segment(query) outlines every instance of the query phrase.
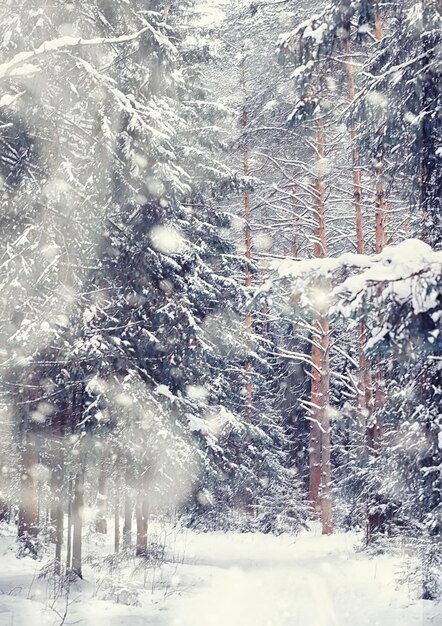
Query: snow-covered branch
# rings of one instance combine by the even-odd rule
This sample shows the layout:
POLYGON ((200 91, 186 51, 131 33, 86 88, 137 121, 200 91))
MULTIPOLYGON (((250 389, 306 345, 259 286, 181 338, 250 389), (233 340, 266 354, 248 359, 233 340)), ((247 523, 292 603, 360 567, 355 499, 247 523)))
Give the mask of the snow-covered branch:
POLYGON ((285 259, 281 261, 275 261, 270 264, 277 272, 280 277, 300 278, 307 275, 326 276, 341 270, 361 269, 361 273, 346 280, 344 286, 354 289, 357 285, 356 278, 360 283, 396 281, 418 274, 433 266, 442 267, 442 252, 433 250, 429 245, 417 239, 408 239, 395 246, 387 246, 380 254, 372 255, 349 253, 345 253, 337 257, 305 259, 285 259))
POLYGON ((0 80, 14 76, 31 75, 39 71, 38 67, 32 63, 44 55, 62 50, 80 47, 103 45, 112 45, 128 43, 137 39, 146 32, 151 32, 156 38, 161 45, 167 44, 169 47, 172 45, 168 39, 164 37, 149 24, 138 31, 130 34, 117 37, 107 38, 100 37, 88 39, 83 39, 80 37, 65 36, 43 42, 39 47, 34 50, 18 52, 12 59, 0 65, 0 80))

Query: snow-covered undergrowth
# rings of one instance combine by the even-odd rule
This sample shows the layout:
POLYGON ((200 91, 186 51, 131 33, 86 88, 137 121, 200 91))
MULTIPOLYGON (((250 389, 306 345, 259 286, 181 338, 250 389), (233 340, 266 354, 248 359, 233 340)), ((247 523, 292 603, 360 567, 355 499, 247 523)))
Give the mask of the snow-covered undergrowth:
POLYGON ((355 549, 360 539, 354 532, 323 537, 315 528, 298 536, 227 533, 197 533, 160 528, 152 529, 151 541, 156 550, 153 557, 146 562, 131 556, 109 557, 110 545, 93 533, 85 542, 86 562, 83 581, 72 583, 66 592, 52 576, 38 577, 49 561, 16 558, 12 527, 3 527, 0 539, 0 626, 54 626, 64 624, 98 626, 416 626, 441 624, 442 608, 437 603, 413 599, 407 586, 398 582, 407 564, 403 558, 381 555, 372 557, 355 549))

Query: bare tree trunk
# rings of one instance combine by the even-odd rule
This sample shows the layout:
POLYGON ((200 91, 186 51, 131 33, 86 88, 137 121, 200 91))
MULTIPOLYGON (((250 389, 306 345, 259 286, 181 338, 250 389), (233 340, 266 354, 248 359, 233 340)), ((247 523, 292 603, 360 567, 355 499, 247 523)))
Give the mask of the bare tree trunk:
POLYGON ((62 567, 61 564, 61 558, 63 541, 64 521, 63 494, 62 466, 58 459, 53 469, 51 477, 51 504, 50 511, 51 533, 51 539, 55 544, 55 574, 60 576, 62 567))
MULTIPOLYGON (((319 297, 316 316, 313 322, 312 351, 312 374, 311 405, 312 415, 310 429, 310 459, 309 498, 315 511, 321 512, 321 516, 323 533, 328 534, 332 532, 331 471, 330 433, 329 410, 329 328, 327 294, 323 293, 324 297, 319 297)), ((314 205, 317 224, 315 232, 314 253, 315 258, 324 258, 327 254, 327 245, 325 223, 325 190, 320 165, 315 181, 314 205)), ((319 162, 325 158, 325 138, 322 121, 317 120, 317 154, 319 162)))
POLYGON ((293 184, 291 198, 292 202, 294 218, 294 234, 292 240, 291 251, 291 255, 293 258, 297 258, 299 254, 299 248, 298 217, 296 212, 297 208, 297 186, 293 184))
MULTIPOLYGON (((312 420, 310 424, 309 447, 309 500, 315 512, 319 513, 321 509, 320 493, 321 479, 321 442, 322 444, 321 432, 320 409, 322 401, 321 390, 321 348, 316 343, 316 338, 313 338, 312 355, 312 369, 311 398, 312 420)), ((319 320, 315 320, 314 326, 316 331, 318 330, 319 320)))
POLYGON ((30 552, 35 554, 35 545, 34 540, 37 536, 39 531, 38 524, 38 497, 37 492, 36 469, 38 462, 38 454, 36 438, 29 430, 28 420, 24 418, 22 426, 22 475, 18 524, 18 536, 25 546, 30 552))
POLYGON ((123 535, 123 539, 124 547, 126 548, 130 547, 132 540, 132 528, 133 506, 133 502, 130 496, 129 487, 130 481, 130 477, 129 472, 126 466, 125 477, 125 483, 124 506, 124 518, 123 535))
POLYGON ((375 216, 375 250, 378 255, 381 252, 385 246, 386 238, 385 226, 386 220, 386 209, 384 192, 382 176, 383 176, 383 141, 381 135, 383 129, 378 129, 378 147, 375 162, 376 185, 375 194, 375 205, 376 209, 375 216))
POLYGON ((147 500, 143 495, 138 495, 136 501, 136 505, 135 509, 136 513, 137 537, 136 546, 136 555, 141 556, 146 555, 147 547, 147 529, 148 523, 147 500))
POLYGON ((117 460, 116 467, 115 494, 114 507, 114 552, 119 554, 120 548, 120 485, 119 464, 117 460))
POLYGON ((107 483, 106 468, 103 463, 104 459, 101 459, 102 465, 100 470, 98 482, 97 507, 98 508, 95 527, 97 532, 103 534, 107 534, 107 521, 106 517, 107 513, 107 483))
POLYGON ((75 478, 74 491, 74 497, 72 511, 73 530, 72 553, 72 570, 78 577, 82 578, 82 518, 84 503, 84 470, 82 467, 78 472, 75 478))
POLYGON ((56 510, 55 531, 55 538, 56 542, 55 547, 55 574, 60 576, 62 568, 61 561, 62 563, 62 551, 64 528, 64 516, 63 503, 61 493, 58 498, 56 510))
MULTIPOLYGON (((251 223, 251 215, 250 192, 245 190, 244 199, 245 239, 245 255, 246 259, 245 278, 245 288, 251 287, 251 273, 250 264, 252 256, 251 223)), ((245 376, 246 380, 245 389, 245 395, 246 405, 245 416, 248 423, 252 422, 253 402, 252 365, 249 356, 247 355, 245 366, 245 376)), ((248 115, 246 99, 247 95, 247 87, 245 71, 245 61, 244 59, 242 70, 242 85, 244 93, 244 103, 242 117, 242 124, 245 132, 248 124, 248 115)), ((243 172, 246 177, 250 175, 249 166, 249 152, 247 139, 244 133, 243 146, 243 172)), ((250 346, 250 338, 253 332, 253 323, 251 311, 247 311, 245 318, 245 328, 247 340, 247 350, 250 346)))
POLYGON ((321 391, 322 395, 321 416, 322 431, 321 434, 321 510, 322 534, 331 534, 333 531, 332 506, 331 479, 331 438, 329 408, 329 321, 326 314, 321 321, 321 345, 322 353, 321 366, 322 370, 321 375, 321 391))
MULTIPOLYGON (((362 190, 361 171, 358 138, 358 134, 353 120, 351 120, 350 133, 352 156, 353 193, 356 219, 356 230, 357 250, 358 254, 363 254, 364 250, 363 224, 362 201, 362 190)), ((347 72, 349 91, 349 99, 352 103, 356 94, 353 70, 353 66, 350 41, 349 36, 345 39, 344 45, 345 51, 345 61, 347 72)))
POLYGON ((375 38, 378 42, 379 41, 383 39, 383 32, 382 21, 380 12, 379 7, 379 3, 376 2, 375 7, 375 38))
POLYGON ((67 542, 66 555, 66 570, 70 572, 72 565, 72 509, 73 487, 73 483, 72 478, 69 474, 68 483, 68 496, 67 519, 67 537, 66 544, 67 542))
MULTIPOLYGON (((377 132, 378 139, 377 152, 375 160, 376 187, 375 190, 375 250, 377 254, 381 253, 386 244, 386 205, 383 178, 384 164, 383 127, 380 127, 377 132)), ((373 408, 376 414, 383 405, 385 400, 383 391, 384 379, 381 360, 377 357, 375 363, 374 386, 374 393, 373 408)), ((373 450, 378 446, 381 436, 381 425, 376 417, 376 421, 370 425, 367 434, 367 443, 369 448, 373 450)), ((382 22, 378 4, 376 2, 375 11, 375 37, 378 42, 383 38, 382 22)))
MULTIPOLYGON (((376 187, 375 190, 375 206, 376 210, 375 215, 375 250, 377 254, 383 251, 386 241, 385 225, 386 215, 386 209, 384 188, 382 179, 384 167, 383 130, 382 125, 377 131, 378 142, 375 160, 376 187)), ((375 3, 375 37, 376 41, 381 41, 383 37, 382 20, 378 3, 375 3)))
MULTIPOLYGON (((356 246, 358 255, 364 253, 364 237, 362 203, 362 184, 360 158, 357 130, 353 121, 351 121, 350 134, 352 154, 352 163, 353 191, 356 221, 356 246)), ((365 433, 366 429, 366 424, 372 402, 371 397, 371 374, 366 356, 364 350, 366 331, 365 326, 361 324, 359 328, 358 353, 359 365, 359 378, 358 401, 359 412, 362 432, 365 433)), ((356 91, 353 70, 353 66, 350 39, 350 24, 348 27, 348 35, 344 41, 345 59, 349 90, 349 99, 352 103, 355 99, 356 91)))

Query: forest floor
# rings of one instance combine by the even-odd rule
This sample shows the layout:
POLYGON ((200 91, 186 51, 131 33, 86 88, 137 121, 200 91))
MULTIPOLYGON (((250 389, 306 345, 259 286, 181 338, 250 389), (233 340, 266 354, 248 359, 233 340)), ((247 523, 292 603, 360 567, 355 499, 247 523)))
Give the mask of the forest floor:
POLYGON ((117 559, 105 556, 109 549, 105 539, 92 533, 86 536, 84 580, 71 585, 67 595, 51 576, 38 577, 49 562, 49 556, 37 562, 28 557, 17 560, 11 527, 2 527, 0 535, 0 626, 150 626, 437 626, 442 623, 442 605, 413 598, 410 586, 398 582, 410 565, 405 558, 382 555, 370 556, 356 549, 361 537, 351 533, 323 537, 314 529, 297 537, 231 533, 198 533, 159 528, 151 537, 151 546, 157 557, 149 562, 122 555, 117 559))

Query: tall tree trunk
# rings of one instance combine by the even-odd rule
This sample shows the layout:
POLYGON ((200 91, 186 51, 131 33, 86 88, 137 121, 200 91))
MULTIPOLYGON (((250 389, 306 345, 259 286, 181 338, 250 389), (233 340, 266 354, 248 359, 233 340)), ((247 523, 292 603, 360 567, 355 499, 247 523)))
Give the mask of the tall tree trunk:
POLYGON ((310 426, 309 445, 309 500, 315 512, 319 513, 321 510, 320 489, 321 483, 321 450, 322 440, 321 408, 323 400, 321 389, 321 383, 322 371, 321 367, 322 359, 322 348, 317 338, 322 335, 322 331, 321 318, 318 316, 313 323, 314 331, 312 350, 311 399, 311 409, 312 413, 310 426))
POLYGON ((55 575, 61 575, 62 567, 62 548, 63 544, 64 524, 64 516, 63 503, 61 493, 59 493, 56 509, 55 532, 55 575))
POLYGON ((375 159, 375 173, 376 177, 375 200, 375 250, 377 254, 381 253, 385 246, 386 240, 386 208, 383 181, 383 173, 384 167, 383 162, 384 158, 383 151, 383 139, 382 137, 383 129, 379 128, 377 133, 378 137, 377 153, 375 159))
MULTIPOLYGON (((331 471, 329 405, 329 330, 327 293, 318 296, 317 312, 313 324, 314 330, 312 340, 312 374, 311 405, 312 415, 310 429, 310 461, 309 498, 315 511, 321 511, 322 531, 327 534, 332 532, 331 471)), ((317 173, 314 188, 314 199, 315 215, 317 223, 315 231, 313 257, 320 258, 327 256, 327 245, 325 223, 325 191, 322 170, 322 164, 318 163, 317 173)), ((319 162, 325 159, 325 138, 322 121, 318 119, 316 136, 317 142, 317 156, 319 162)), ((326 285, 323 291, 327 291, 326 285)))
POLYGON ((299 237, 298 228, 299 230, 297 211, 297 186, 293 184, 292 190, 292 194, 291 196, 293 209, 294 221, 293 219, 294 227, 294 232, 292 240, 291 249, 291 255, 293 258, 297 258, 299 254, 299 237))
POLYGON ((62 568, 61 560, 63 540, 64 523, 63 490, 62 466, 58 458, 51 474, 51 503, 50 512, 51 534, 51 539, 55 544, 55 574, 60 576, 62 568))
POLYGON ((321 418, 322 429, 321 434, 321 512, 322 534, 331 534, 333 530, 332 497, 331 483, 332 479, 331 472, 331 431, 329 407, 329 321, 326 314, 321 321, 321 330, 322 334, 321 338, 322 360, 321 364, 322 370, 321 391, 322 395, 321 418))
MULTIPOLYGON (((377 130, 377 151, 375 159, 375 173, 376 177, 375 198, 375 250, 377 254, 381 253, 385 246, 386 242, 386 206, 383 177, 384 169, 384 154, 383 125, 377 130)), ((377 446, 381 437, 381 426, 376 415, 383 405, 385 400, 383 390, 384 380, 382 368, 382 363, 378 357, 375 361, 373 409, 375 413, 374 419, 370 425, 367 432, 367 444, 370 450, 374 450, 377 446)), ((376 2, 375 11, 375 37, 378 42, 383 38, 382 20, 378 4, 376 2)))
MULTIPOLYGON (((353 120, 351 120, 350 131, 350 135, 352 155, 353 196, 354 200, 356 223, 356 232, 357 250, 358 254, 363 254, 364 250, 363 222, 362 201, 362 190, 361 171, 359 150, 357 129, 353 120)), ((349 97, 350 103, 354 101, 356 91, 353 72, 353 65, 350 40, 348 36, 344 41, 345 55, 345 63, 347 71, 348 84, 349 88, 349 97)))
POLYGON ((67 528, 66 551, 66 570, 70 571, 72 567, 72 514, 73 484, 73 480, 70 474, 68 480, 68 492, 67 515, 67 528))
POLYGON ((383 33, 382 20, 378 2, 376 2, 375 5, 375 38, 378 42, 379 41, 383 39, 383 33))
POLYGON ((120 501, 119 494, 117 491, 115 495, 114 516, 114 552, 119 554, 120 548, 120 501))
MULTIPOLYGON (((250 193, 247 189, 244 194, 245 243, 245 255, 246 259, 245 278, 245 288, 251 287, 251 269, 250 265, 252 256, 251 223, 251 214, 250 193)), ((247 87, 245 69, 245 60, 244 58, 242 70, 242 85, 244 93, 244 103, 242 115, 242 125, 244 130, 243 147, 243 173, 245 177, 249 177, 249 155, 248 142, 246 136, 246 132, 248 123, 247 98, 247 87)), ((249 424, 252 420, 253 404, 252 367, 249 355, 247 355, 245 366, 245 398, 246 402, 245 413, 246 420, 249 424)), ((252 311, 247 311, 245 318, 246 344, 247 343, 246 349, 250 350, 250 339, 253 332, 253 328, 252 311)))
POLYGON ((107 480, 106 469, 103 458, 101 458, 102 467, 100 469, 98 483, 97 506, 97 514, 95 527, 97 532, 103 534, 107 534, 107 521, 106 517, 107 513, 107 480))
MULTIPOLYGON (((362 202, 362 182, 358 133, 354 121, 351 119, 350 134, 352 158, 353 197, 354 201, 356 224, 356 248, 358 254, 364 254, 364 236, 362 202)), ((365 327, 362 323, 359 328, 358 348, 359 376, 358 401, 360 425, 362 432, 366 433, 366 425, 372 403, 371 392, 371 374, 365 353, 364 348, 366 341, 366 331, 365 327)), ((349 91, 349 101, 353 102, 356 94, 350 38, 350 25, 348 25, 348 35, 344 42, 345 60, 349 91)))
POLYGON ((120 548, 120 476, 119 472, 120 468, 119 463, 117 458, 117 460, 115 469, 116 473, 115 488, 114 511, 114 552, 119 554, 120 548))
POLYGON ((420 102, 421 120, 419 148, 420 164, 420 190, 419 207, 423 218, 422 222, 421 235, 424 240, 437 249, 441 249, 442 243, 442 172, 440 152, 441 148, 442 124, 441 108, 442 104, 442 81, 440 69, 440 51, 442 47, 442 34, 439 26, 442 15, 442 8, 440 0, 422 0, 422 16, 423 32, 421 37, 422 55, 420 74, 422 83, 420 87, 421 93, 420 102))
MULTIPOLYGON (((383 136, 383 125, 377 131, 377 151, 375 159, 375 173, 376 177, 375 200, 375 247, 376 253, 380 253, 384 248, 386 239, 385 230, 385 198, 383 182, 384 159, 383 136)), ((376 41, 381 41, 383 36, 382 20, 378 2, 375 5, 375 37, 376 41)))
POLYGON ((124 508, 123 542, 125 548, 130 547, 132 540, 132 529, 133 507, 133 502, 130 493, 129 488, 130 480, 130 476, 128 467, 126 465, 125 478, 124 508))
POLYGON ((136 555, 141 556, 146 555, 147 549, 147 536, 148 522, 147 499, 142 495, 138 495, 136 501, 136 505, 135 509, 136 513, 137 538, 136 543, 136 555))
POLYGON ((84 468, 81 468, 76 475, 74 485, 74 496, 72 510, 73 533, 72 550, 72 570, 78 577, 82 578, 82 519, 84 503, 84 468))
POLYGON ((36 438, 29 429, 29 424, 26 416, 22 424, 22 465, 20 501, 18 520, 18 536, 24 545, 26 549, 35 554, 36 553, 35 540, 39 532, 38 523, 38 498, 37 491, 36 470, 38 463, 38 451, 36 438))

